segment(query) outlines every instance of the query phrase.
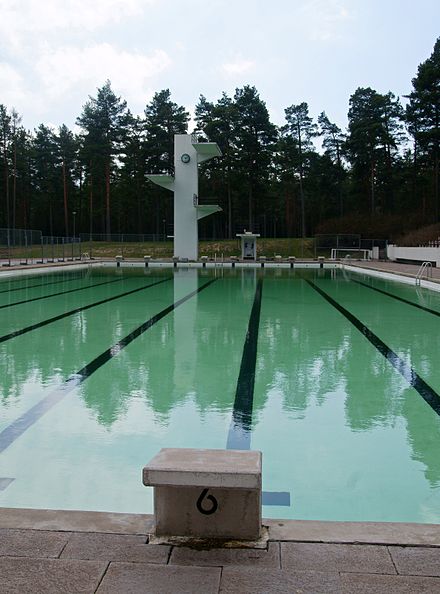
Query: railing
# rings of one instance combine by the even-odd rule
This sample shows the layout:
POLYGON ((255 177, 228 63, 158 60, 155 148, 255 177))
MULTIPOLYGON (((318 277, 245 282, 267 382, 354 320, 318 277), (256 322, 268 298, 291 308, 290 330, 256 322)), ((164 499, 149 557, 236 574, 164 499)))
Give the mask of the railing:
POLYGON ((35 230, 29 230, 5 228, 0 228, 0 266, 12 266, 18 264, 27 264, 33 261, 33 259, 39 255, 41 247, 42 235, 41 231, 35 230))
POLYGON ((81 242, 79 237, 64 237, 42 236, 42 231, 14 229, 9 229, 0 229, 0 266, 8 266, 23 265, 39 263, 56 262, 81 259, 81 242))
POLYGON ((421 284, 421 281, 424 274, 425 274, 427 278, 432 277, 432 263, 429 261, 424 261, 421 265, 416 275, 415 282, 416 286, 421 284))
POLYGON ((39 262, 45 262, 49 263, 79 260, 81 259, 81 241, 79 237, 65 237, 43 236, 41 243, 41 258, 39 262))

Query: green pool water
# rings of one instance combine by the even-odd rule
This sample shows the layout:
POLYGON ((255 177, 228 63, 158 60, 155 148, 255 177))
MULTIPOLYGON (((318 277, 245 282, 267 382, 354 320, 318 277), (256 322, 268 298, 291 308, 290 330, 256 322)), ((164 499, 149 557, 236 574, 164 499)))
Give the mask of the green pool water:
POLYGON ((440 294, 385 280, 333 270, 309 269, 175 269, 106 267, 0 279, 0 506, 152 513, 152 492, 142 486, 141 469, 161 447, 227 448, 254 449, 263 451, 264 517, 326 520, 440 522, 440 294))

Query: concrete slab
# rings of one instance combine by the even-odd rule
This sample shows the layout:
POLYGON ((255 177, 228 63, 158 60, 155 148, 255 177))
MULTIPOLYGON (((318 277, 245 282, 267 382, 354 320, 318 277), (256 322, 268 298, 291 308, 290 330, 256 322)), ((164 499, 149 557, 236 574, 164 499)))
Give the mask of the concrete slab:
POLYGON ((264 524, 269 527, 270 540, 313 542, 382 544, 395 544, 440 546, 440 524, 394 523, 356 522, 342 522, 303 520, 279 520, 263 519, 264 524))
POLYGON ((432 576, 436 577, 440 577, 440 548, 414 547, 397 547, 389 546, 389 551, 399 574, 432 576))
MULTIPOLYGON (((338 522, 305 520, 263 519, 263 524, 269 528, 269 539, 273 541, 351 543, 395 545, 422 545, 431 547, 440 546, 440 524, 352 522, 338 522)), ((126 514, 120 513, 14 508, 0 508, 0 528, 8 528, 63 531, 145 535, 154 533, 154 517, 150 514, 126 514)))
POLYGON ((370 573, 397 574, 386 547, 375 545, 354 545, 313 543, 281 543, 281 567, 293 570, 309 570, 335 572, 350 571, 360 573, 366 572, 370 573))
POLYGON ((221 568, 209 567, 177 567, 145 564, 141 563, 116 563, 111 563, 96 593, 97 594, 191 594, 198 592, 205 594, 218 594, 221 568))
POLYGON ((380 594, 384 593, 389 594, 440 594, 440 579, 427 577, 402 576, 398 575, 393 576, 385 575, 343 573, 341 576, 341 594, 380 594))
POLYGON ((280 568, 280 555, 278 543, 269 543, 268 550, 236 549, 223 549, 201 550, 186 548, 173 548, 169 563, 172 565, 224 566, 232 566, 236 565, 243 566, 280 568))
POLYGON ((253 451, 178 448, 164 448, 143 468, 143 484, 154 487, 155 536, 174 536, 255 540, 260 537, 262 521, 261 514, 261 473, 262 459, 261 452, 253 451))
POLYGON ((143 468, 143 481, 145 486, 167 486, 210 487, 242 489, 261 489, 261 452, 252 451, 179 448, 164 448, 143 468))
POLYGON ((261 490, 252 490, 229 488, 207 488, 171 487, 160 486, 155 488, 154 497, 155 519, 155 534, 159 536, 170 535, 191 537, 240 539, 255 540, 260 537, 262 524, 261 511, 261 490))
POLYGON ((54 558, 58 557, 65 546, 69 538, 69 534, 67 533, 48 531, 49 532, 7 529, 0 529, 0 556, 9 555, 7 556, 26 557, 54 558))
POLYGON ((0 528, 17 528, 39 530, 51 530, 108 533, 125 534, 147 534, 153 532, 154 518, 149 514, 131 514, 100 512, 37 509, 15 508, 0 508, 0 528))
POLYGON ((140 562, 166 564, 170 553, 170 547, 162 545, 154 545, 146 544, 146 537, 142 536, 121 535, 109 534, 96 534, 78 533, 72 535, 62 553, 61 558, 99 560, 140 562))
POLYGON ((235 568, 227 567, 223 569, 219 591, 223 594, 260 594, 264 593, 277 594, 290 594, 294 593, 307 594, 340 594, 341 590, 340 578, 338 573, 306 571, 302 572, 294 572, 286 570, 243 568, 235 568))
POLYGON ((2 594, 89 594, 95 591, 105 571, 107 565, 103 562, 68 560, 62 561, 58 559, 33 559, 10 557, 0 557, 0 571, 1 581, 0 590, 2 594))

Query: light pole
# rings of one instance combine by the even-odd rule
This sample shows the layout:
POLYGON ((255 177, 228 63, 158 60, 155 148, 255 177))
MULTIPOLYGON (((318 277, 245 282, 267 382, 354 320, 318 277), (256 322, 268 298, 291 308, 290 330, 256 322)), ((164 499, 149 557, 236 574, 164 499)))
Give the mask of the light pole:
POLYGON ((166 219, 163 219, 163 236, 165 242, 166 240, 166 219))
POLYGON ((75 239, 75 227, 76 213, 77 215, 76 211, 74 211, 72 212, 73 218, 73 239, 75 239))

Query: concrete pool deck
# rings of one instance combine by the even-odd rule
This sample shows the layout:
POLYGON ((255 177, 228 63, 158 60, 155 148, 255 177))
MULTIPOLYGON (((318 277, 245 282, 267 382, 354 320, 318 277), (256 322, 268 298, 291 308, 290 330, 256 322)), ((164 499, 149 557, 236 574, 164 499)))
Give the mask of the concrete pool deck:
MULTIPOLYGON (((410 264, 391 261, 352 261, 348 264, 353 267, 362 268, 368 270, 383 272, 396 275, 401 275, 415 278, 420 268, 420 264, 410 264)), ((432 273, 432 277, 427 278, 425 274, 422 279, 440 283, 440 268, 432 267, 429 272, 432 273)))
POLYGON ((116 514, 93 512, 11 509, 2 508, 0 512, 0 592, 7 594, 77 594, 143 594, 214 593, 259 594, 263 593, 340 594, 374 593, 401 594, 440 593, 440 526, 427 524, 325 522, 284 520, 266 520, 262 522, 269 527, 269 541, 266 549, 238 548, 193 549, 183 546, 156 545, 147 543, 153 528, 153 519, 150 515, 116 514))

